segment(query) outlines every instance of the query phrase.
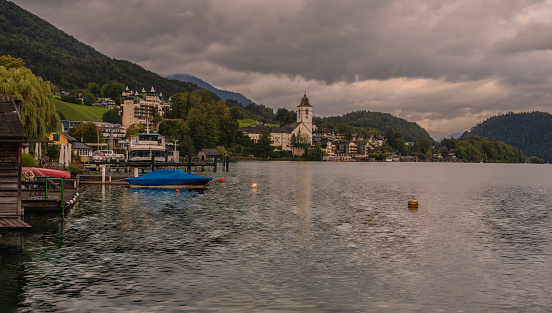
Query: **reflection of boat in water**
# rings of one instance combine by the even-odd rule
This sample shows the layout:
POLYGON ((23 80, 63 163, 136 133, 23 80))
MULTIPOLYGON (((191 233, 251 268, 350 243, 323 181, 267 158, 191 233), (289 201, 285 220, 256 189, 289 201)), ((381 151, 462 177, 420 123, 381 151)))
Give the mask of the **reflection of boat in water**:
POLYGON ((23 175, 30 177, 52 177, 71 178, 71 175, 69 171, 57 170, 44 168, 26 167, 22 167, 22 171, 23 175))
POLYGON ((212 180, 212 177, 205 177, 192 174, 179 170, 155 170, 146 174, 136 177, 127 178, 127 180, 130 184, 131 187, 154 188, 205 188, 208 182, 212 180))

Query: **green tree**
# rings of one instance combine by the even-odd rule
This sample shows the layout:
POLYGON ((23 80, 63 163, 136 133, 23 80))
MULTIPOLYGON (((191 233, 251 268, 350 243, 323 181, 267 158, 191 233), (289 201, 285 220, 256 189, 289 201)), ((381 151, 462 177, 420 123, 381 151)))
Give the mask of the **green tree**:
POLYGON ((93 93, 87 92, 86 92, 84 96, 83 103, 86 105, 90 106, 96 102, 97 100, 93 93))
POLYGON ((239 120, 243 118, 243 114, 239 108, 238 106, 234 106, 229 109, 230 114, 231 118, 234 120, 239 120))
POLYGON ((118 109, 112 109, 105 112, 104 113, 102 117, 102 121, 105 122, 107 122, 115 124, 120 124, 122 121, 122 117, 120 114, 120 110, 118 109))
POLYGON ((189 99, 190 94, 188 93, 175 93, 177 94, 173 94, 171 98, 172 102, 172 106, 171 117, 173 118, 186 119, 190 108, 190 104, 189 99))
POLYGON ((51 86, 49 82, 41 80, 43 79, 36 76, 28 69, 24 67, 15 67, 7 68, 0 65, 0 93, 14 95, 22 101, 21 119, 24 127, 30 139, 45 139, 50 132, 56 131, 60 128, 59 117, 56 112, 53 93, 51 91, 51 86))
POLYGON ((140 133, 144 133, 144 126, 142 125, 132 125, 126 129, 125 137, 129 138, 133 135, 140 133))
POLYGON ((73 137, 79 141, 86 143, 95 143, 99 141, 101 143, 103 140, 102 132, 98 128, 96 124, 92 122, 86 122, 88 123, 83 123, 76 126, 74 128, 70 128, 68 134, 73 137))
POLYGON ((9 55, 2 55, 4 56, 0 56, 0 66, 2 66, 8 69, 13 68, 20 68, 24 66, 24 61, 20 58, 14 58, 9 55))
POLYGON ((257 142, 255 143, 254 148, 254 155, 257 157, 265 158, 269 157, 273 149, 272 145, 271 147, 272 142, 270 133, 267 131, 262 131, 257 142))
POLYGON ((93 83, 89 83, 87 87, 87 90, 95 96, 96 98, 100 96, 101 94, 101 88, 98 83, 92 82, 93 83))
POLYGON ((114 82, 115 83, 109 83, 102 86, 101 91, 103 97, 113 99, 117 104, 121 104, 121 99, 122 93, 125 89, 125 86, 122 84, 114 82))
POLYGON ((310 161, 322 161, 324 154, 324 152, 321 147, 320 143, 317 143, 314 147, 306 149, 305 154, 301 157, 303 158, 310 161))

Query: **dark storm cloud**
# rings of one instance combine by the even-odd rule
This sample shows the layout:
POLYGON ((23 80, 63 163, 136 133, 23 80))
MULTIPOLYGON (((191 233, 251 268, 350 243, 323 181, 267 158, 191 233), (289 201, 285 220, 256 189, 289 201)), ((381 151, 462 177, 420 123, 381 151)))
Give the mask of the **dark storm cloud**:
POLYGON ((191 73, 219 87, 243 93, 255 101, 275 108, 282 107, 293 109, 306 86, 319 115, 340 115, 350 111, 362 109, 387 112, 418 122, 436 136, 462 131, 494 113, 512 111, 548 110, 552 77, 552 3, 548 1, 363 1, 337 1, 289 0, 269 1, 247 0, 224 1, 138 0, 42 0, 16 0, 14 2, 109 56, 134 62, 163 75, 191 73))

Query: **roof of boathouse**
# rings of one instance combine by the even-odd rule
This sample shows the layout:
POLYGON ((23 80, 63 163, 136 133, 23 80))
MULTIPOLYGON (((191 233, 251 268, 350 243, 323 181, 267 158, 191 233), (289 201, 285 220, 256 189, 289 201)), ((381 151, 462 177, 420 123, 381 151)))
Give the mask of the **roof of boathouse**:
POLYGON ((22 124, 16 103, 17 99, 16 96, 10 95, 0 94, 0 140, 4 139, 25 141, 29 138, 22 124))

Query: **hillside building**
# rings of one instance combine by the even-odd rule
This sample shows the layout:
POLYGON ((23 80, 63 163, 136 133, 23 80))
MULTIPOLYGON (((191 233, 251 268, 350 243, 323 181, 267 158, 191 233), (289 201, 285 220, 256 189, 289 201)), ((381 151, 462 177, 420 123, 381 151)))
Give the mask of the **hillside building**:
POLYGON ((151 89, 149 93, 143 88, 140 93, 136 91, 134 92, 127 87, 125 91, 122 94, 122 124, 125 128, 131 125, 150 125, 154 115, 163 116, 167 110, 170 110, 170 97, 168 102, 163 101, 163 97, 161 93, 157 93, 153 87, 151 89))

